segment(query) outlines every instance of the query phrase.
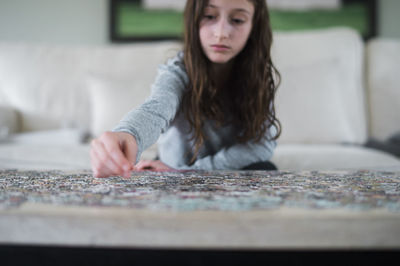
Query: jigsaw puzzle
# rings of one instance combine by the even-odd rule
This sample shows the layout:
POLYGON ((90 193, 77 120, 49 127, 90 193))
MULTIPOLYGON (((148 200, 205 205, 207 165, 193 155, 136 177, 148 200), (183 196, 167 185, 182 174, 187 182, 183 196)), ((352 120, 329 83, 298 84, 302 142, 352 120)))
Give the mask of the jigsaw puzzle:
POLYGON ((345 208, 355 210, 368 210, 378 208, 383 208, 393 212, 400 212, 400 172, 348 171, 304 171, 300 172, 280 171, 204 171, 167 173, 169 172, 133 172, 131 178, 114 177, 102 179, 94 178, 90 171, 73 172, 0 170, 0 209, 16 208, 25 202, 59 205, 142 208, 153 210, 171 210, 180 211, 213 210, 235 211, 269 209, 288 207, 315 209, 345 208))

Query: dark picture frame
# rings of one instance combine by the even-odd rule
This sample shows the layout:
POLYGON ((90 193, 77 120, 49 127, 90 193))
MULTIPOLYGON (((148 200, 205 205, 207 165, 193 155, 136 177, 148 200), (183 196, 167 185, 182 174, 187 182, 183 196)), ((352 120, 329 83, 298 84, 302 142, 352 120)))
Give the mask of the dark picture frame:
POLYGON ((119 24, 120 18, 119 9, 120 5, 125 3, 140 4, 142 0, 109 0, 109 35, 110 41, 114 43, 137 42, 149 42, 153 41, 174 40, 182 40, 181 36, 177 35, 160 34, 156 36, 137 36, 133 35, 129 36, 124 36, 120 33, 119 29, 120 25, 119 24))
POLYGON ((364 2, 366 2, 368 13, 368 24, 369 32, 367 35, 363 36, 365 40, 366 39, 370 39, 378 35, 378 13, 379 9, 378 4, 378 0, 367 0, 364 2))
MULTIPOLYGON (((109 38, 112 43, 139 42, 157 41, 168 40, 182 40, 182 36, 179 34, 167 34, 161 33, 156 35, 152 34, 147 36, 142 34, 138 36, 134 34, 121 34, 120 28, 121 28, 120 22, 121 20, 120 7, 124 4, 133 4, 140 5, 141 0, 109 0, 109 38)), ((363 34, 363 38, 367 40, 376 36, 377 35, 378 21, 377 15, 378 13, 378 7, 377 0, 342 0, 344 4, 356 2, 361 2, 364 4, 367 11, 366 14, 367 18, 367 33, 363 34)))

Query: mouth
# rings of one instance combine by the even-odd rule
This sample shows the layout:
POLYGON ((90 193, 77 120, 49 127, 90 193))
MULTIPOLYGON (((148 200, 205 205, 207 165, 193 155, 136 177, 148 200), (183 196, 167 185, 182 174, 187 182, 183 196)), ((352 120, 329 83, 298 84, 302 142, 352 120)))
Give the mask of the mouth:
POLYGON ((225 51, 230 49, 230 47, 225 45, 215 44, 216 45, 211 45, 212 48, 216 51, 225 51))

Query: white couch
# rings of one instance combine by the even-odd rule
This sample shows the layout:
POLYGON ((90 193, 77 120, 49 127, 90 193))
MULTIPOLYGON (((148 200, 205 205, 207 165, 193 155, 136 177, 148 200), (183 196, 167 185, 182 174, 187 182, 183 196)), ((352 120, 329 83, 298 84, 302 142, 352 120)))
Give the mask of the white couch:
MULTIPOLYGON (((96 136, 112 128, 127 111, 143 102, 148 95, 159 64, 175 54, 181 48, 178 42, 154 42, 100 47, 62 46, 16 43, 0 43, 0 168, 39 169, 77 169, 90 168, 89 144, 82 141, 90 134, 96 136)), ((345 28, 334 28, 327 30, 275 33, 273 49, 273 59, 282 76, 282 82, 276 98, 277 113, 283 125, 283 132, 272 160, 280 169, 291 170, 400 168, 400 160, 391 154, 367 148, 362 145, 372 137, 383 141, 400 130, 400 74, 400 41, 375 39, 365 44, 356 32, 345 28)), ((142 158, 154 158, 156 154, 156 144, 142 154, 142 158)))

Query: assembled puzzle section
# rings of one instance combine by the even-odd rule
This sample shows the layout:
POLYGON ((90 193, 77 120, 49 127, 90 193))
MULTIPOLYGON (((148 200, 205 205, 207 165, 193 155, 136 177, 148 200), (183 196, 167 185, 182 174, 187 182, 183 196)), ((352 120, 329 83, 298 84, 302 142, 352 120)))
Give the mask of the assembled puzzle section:
POLYGON ((351 172, 321 172, 315 171, 291 172, 275 171, 271 172, 261 171, 221 171, 209 172, 205 171, 189 172, 133 172, 131 178, 114 177, 101 179, 92 177, 91 172, 32 171, 0 170, 0 209, 16 208, 25 203, 80 206, 117 207, 158 210, 192 211, 203 210, 241 211, 271 209, 283 207, 314 209, 321 209, 344 208, 352 210, 368 210, 381 208, 394 212, 400 212, 400 173, 390 172, 357 171, 351 172))

